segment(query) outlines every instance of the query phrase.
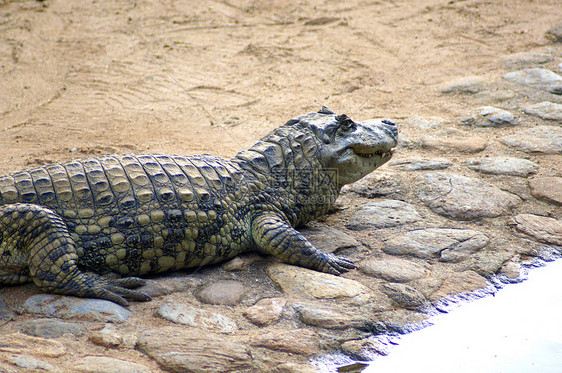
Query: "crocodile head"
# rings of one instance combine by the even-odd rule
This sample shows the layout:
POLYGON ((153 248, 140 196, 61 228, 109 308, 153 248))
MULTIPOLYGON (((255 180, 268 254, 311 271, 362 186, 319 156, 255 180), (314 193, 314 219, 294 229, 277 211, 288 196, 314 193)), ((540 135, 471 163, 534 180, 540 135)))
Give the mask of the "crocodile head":
POLYGON ((310 127, 319 139, 321 144, 319 157, 326 168, 337 170, 339 186, 355 182, 385 163, 392 157, 393 151, 397 144, 398 136, 397 126, 391 120, 370 120, 362 122, 355 122, 344 114, 337 115, 325 106, 319 112, 302 115, 289 122, 310 127))

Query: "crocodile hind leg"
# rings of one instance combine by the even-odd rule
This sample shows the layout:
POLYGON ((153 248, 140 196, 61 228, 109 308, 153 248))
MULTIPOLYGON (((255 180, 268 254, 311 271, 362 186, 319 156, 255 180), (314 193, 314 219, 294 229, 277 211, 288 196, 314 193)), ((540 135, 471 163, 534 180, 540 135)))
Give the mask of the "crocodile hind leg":
POLYGON ((133 277, 111 280, 98 275, 81 271, 77 265, 78 257, 75 244, 68 231, 66 224, 57 214, 50 210, 33 204, 14 204, 0 206, 0 266, 2 270, 0 280, 4 283, 12 283, 16 280, 22 282, 26 277, 18 276, 18 272, 25 273, 43 290, 61 294, 106 299, 125 306, 129 304, 125 298, 141 301, 151 300, 149 296, 141 292, 129 289, 144 285, 144 280, 133 277), (12 274, 7 272, 12 268, 12 274))
POLYGON ((336 275, 339 275, 347 271, 356 267, 352 262, 329 253, 323 252, 312 245, 306 238, 277 215, 272 213, 262 213, 252 220, 252 237, 260 252, 276 256, 284 262, 336 275))

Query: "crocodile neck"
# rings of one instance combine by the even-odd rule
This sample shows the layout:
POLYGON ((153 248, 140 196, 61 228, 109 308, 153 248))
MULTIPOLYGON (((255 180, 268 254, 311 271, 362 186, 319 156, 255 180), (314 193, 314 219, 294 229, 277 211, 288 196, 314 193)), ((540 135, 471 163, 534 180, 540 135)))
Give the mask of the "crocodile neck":
POLYGON ((257 193, 260 199, 265 198, 274 205, 276 209, 281 210, 293 226, 302 225, 326 213, 333 205, 338 195, 337 176, 334 170, 327 169, 321 160, 321 148, 322 144, 310 129, 298 129, 288 126, 283 126, 275 130, 249 149, 241 152, 233 158, 247 174, 261 183, 262 188, 257 193))

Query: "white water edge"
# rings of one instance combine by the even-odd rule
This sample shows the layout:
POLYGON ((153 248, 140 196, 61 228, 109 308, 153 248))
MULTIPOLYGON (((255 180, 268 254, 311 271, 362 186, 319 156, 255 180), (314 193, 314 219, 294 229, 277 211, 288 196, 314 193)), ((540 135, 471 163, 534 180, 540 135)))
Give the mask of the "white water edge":
POLYGON ((376 358, 363 372, 368 373, 404 372, 429 373, 447 372, 464 373, 524 373, 528 372, 547 373, 562 373, 562 260, 558 260, 543 267, 530 270, 528 279, 522 283, 506 286, 493 296, 489 296, 463 305, 447 314, 432 319, 433 325, 421 330, 400 337, 398 345, 391 348, 388 356, 376 358))

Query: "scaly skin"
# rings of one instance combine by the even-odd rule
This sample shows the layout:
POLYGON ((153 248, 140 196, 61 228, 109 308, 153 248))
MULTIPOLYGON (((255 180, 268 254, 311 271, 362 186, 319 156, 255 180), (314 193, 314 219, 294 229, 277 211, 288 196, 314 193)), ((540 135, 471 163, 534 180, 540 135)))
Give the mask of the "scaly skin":
POLYGON ((32 281, 45 291, 76 296, 104 298, 126 306, 129 299, 140 301, 151 299, 148 295, 132 289, 145 283, 140 278, 132 277, 111 280, 102 276, 112 272, 125 276, 134 276, 211 264, 232 258, 243 252, 251 250, 273 255, 285 262, 337 275, 355 267, 350 261, 320 251, 294 229, 326 213, 333 205, 342 186, 359 179, 390 159, 397 140, 397 128, 390 121, 357 123, 343 115, 337 116, 326 107, 317 113, 310 113, 289 121, 269 134, 251 148, 228 160, 210 156, 183 156, 154 154, 110 155, 44 166, 0 177, 0 284, 16 284, 32 281))

